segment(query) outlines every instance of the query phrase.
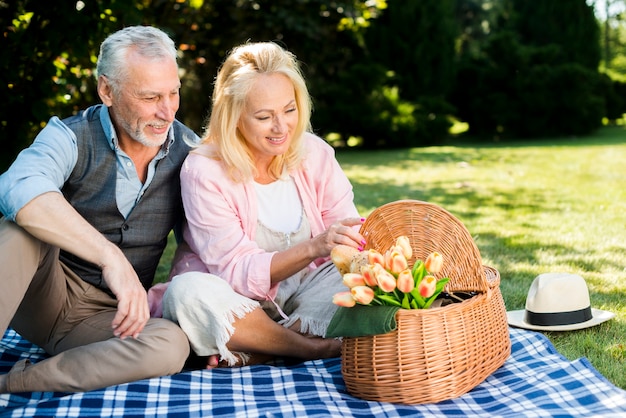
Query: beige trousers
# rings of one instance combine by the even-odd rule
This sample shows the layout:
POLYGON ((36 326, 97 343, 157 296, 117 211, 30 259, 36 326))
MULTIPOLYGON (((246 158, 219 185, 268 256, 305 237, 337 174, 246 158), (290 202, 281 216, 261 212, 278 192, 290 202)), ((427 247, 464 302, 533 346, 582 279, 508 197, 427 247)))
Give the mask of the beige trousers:
POLYGON ((169 320, 152 318, 138 338, 119 339, 113 335, 111 323, 116 311, 117 301, 105 292, 83 281, 58 260, 59 249, 38 240, 10 221, 0 218, 0 335, 3 335, 9 325, 22 336, 45 350, 52 357, 33 364, 23 360, 17 363, 7 375, 0 376, 0 393, 7 392, 45 391, 74 392, 86 391, 138 380, 177 373, 182 369, 189 353, 189 342, 181 329, 169 320))

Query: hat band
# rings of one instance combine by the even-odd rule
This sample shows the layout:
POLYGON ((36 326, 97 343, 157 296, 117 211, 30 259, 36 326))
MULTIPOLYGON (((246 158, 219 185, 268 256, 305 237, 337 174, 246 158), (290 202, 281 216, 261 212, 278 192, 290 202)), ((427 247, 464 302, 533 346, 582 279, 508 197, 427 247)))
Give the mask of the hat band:
POLYGON ((567 325, 585 322, 593 318, 590 306, 580 310, 564 312, 546 313, 537 313, 526 310, 525 317, 526 322, 533 325, 544 326, 567 325))

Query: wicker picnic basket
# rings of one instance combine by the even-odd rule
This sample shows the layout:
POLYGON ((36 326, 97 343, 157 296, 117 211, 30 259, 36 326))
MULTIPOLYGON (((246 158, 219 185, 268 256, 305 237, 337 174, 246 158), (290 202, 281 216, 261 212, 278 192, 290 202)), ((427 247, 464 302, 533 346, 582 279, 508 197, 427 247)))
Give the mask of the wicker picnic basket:
POLYGON ((414 200, 402 200, 386 204, 374 210, 362 226, 361 233, 365 235, 368 248, 386 251, 399 235, 408 235, 413 247, 413 258, 408 262, 412 266, 416 258, 423 260, 432 252, 437 251, 444 256, 444 269, 435 276, 450 278, 444 292, 478 292, 464 301, 430 309, 401 309, 396 313, 397 329, 389 333, 362 337, 344 337, 342 347, 342 373, 348 391, 351 395, 367 400, 409 404, 433 403, 461 396, 475 387, 501 366, 509 356, 511 347, 504 303, 499 287, 500 279, 499 272, 491 267, 483 266, 479 251, 465 226, 451 214, 437 205, 414 200))

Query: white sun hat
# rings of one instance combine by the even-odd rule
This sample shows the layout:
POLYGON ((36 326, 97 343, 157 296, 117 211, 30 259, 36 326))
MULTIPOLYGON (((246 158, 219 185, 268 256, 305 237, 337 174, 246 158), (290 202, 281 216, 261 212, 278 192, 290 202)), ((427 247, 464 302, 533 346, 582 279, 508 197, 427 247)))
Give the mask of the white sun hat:
POLYGON ((528 292, 524 310, 507 311, 508 325, 532 330, 551 331, 567 331, 583 329, 594 326, 613 318, 615 314, 611 312, 597 309, 591 307, 588 289, 585 281, 580 275, 565 273, 544 273, 535 278, 528 292))

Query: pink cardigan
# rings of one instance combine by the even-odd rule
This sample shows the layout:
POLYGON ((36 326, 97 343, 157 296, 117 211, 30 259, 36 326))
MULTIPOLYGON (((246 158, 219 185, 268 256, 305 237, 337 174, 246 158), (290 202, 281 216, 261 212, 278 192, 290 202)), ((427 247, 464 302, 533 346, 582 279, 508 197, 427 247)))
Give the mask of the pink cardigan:
MULTIPOLYGON (((272 287, 270 281, 270 264, 274 253, 265 251, 257 246, 255 239, 257 224, 257 206, 256 193, 252 182, 241 183, 231 181, 225 172, 223 164, 206 156, 211 154, 212 145, 206 143, 188 155, 181 170, 182 195, 187 222, 183 234, 185 242, 179 247, 174 258, 172 276, 189 271, 199 271, 210 272, 227 280, 236 292, 256 300, 272 300, 276 294, 277 285, 272 287)), ((334 222, 350 217, 360 217, 354 203, 352 186, 335 158, 334 149, 319 137, 307 132, 305 136, 307 155, 301 167, 291 173, 303 202, 304 210, 311 225, 312 236, 318 235, 334 222)), ((315 261, 310 267, 315 268, 328 258, 315 261)))

